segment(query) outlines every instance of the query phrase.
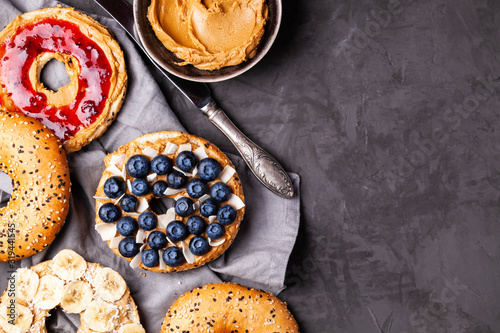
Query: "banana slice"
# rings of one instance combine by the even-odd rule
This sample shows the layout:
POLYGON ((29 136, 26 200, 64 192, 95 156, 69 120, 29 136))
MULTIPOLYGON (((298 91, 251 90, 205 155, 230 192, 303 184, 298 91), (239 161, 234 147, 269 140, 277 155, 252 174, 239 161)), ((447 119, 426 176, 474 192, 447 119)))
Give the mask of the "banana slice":
POLYGON ((126 282, 121 276, 120 274, 110 268, 106 267, 99 271, 95 278, 95 287, 98 294, 102 299, 106 301, 113 302, 120 299, 124 294, 127 288, 126 282))
POLYGON ((55 275, 62 279, 66 281, 74 281, 80 278, 85 272, 87 267, 87 263, 84 258, 75 252, 71 250, 61 250, 52 260, 51 267, 55 275))
POLYGON ((118 331, 118 333, 147 333, 141 324, 134 323, 130 323, 132 324, 126 324, 120 327, 118 331))
POLYGON ((86 282, 82 281, 76 281, 68 283, 64 288, 61 300, 61 306, 66 312, 73 313, 79 313, 83 311, 88 307, 92 300, 93 296, 92 289, 90 285, 86 282))
POLYGON ((10 277, 14 279, 16 288, 15 291, 15 297, 20 300, 27 301, 31 300, 35 295, 37 291, 39 283, 39 277, 37 273, 30 269, 25 268, 21 268, 14 272, 12 277, 10 277))
POLYGON ((57 306, 61 301, 62 292, 64 287, 64 281, 55 276, 51 275, 46 275, 42 277, 41 276, 37 292, 34 298, 35 303, 38 308, 48 310, 53 308, 57 306))
POLYGON ((0 327, 7 333, 23 333, 29 330, 33 321, 33 315, 29 308, 17 303, 15 299, 7 298, 0 306, 0 327))
POLYGON ((81 322, 90 328, 91 330, 99 332, 106 332, 110 331, 114 329, 116 325, 114 319, 118 317, 119 311, 117 306, 111 303, 105 301, 99 300, 93 300, 89 305, 87 309, 82 313, 81 318, 81 322))

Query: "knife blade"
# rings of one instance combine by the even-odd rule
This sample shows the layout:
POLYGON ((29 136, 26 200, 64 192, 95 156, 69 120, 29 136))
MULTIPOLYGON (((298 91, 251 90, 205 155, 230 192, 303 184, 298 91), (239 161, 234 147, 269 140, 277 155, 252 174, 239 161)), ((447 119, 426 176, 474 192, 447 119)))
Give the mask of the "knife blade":
POLYGON ((157 69, 168 78, 171 83, 187 98, 218 128, 224 133, 237 149, 245 161, 256 178, 267 188, 276 194, 284 198, 292 198, 294 195, 294 189, 291 181, 288 175, 281 165, 267 152, 252 141, 237 128, 213 99, 207 85, 203 83, 188 81, 175 76, 167 72, 153 60, 149 54, 144 48, 136 36, 134 18, 133 8, 129 3, 124 0, 93 0, 98 4, 122 27, 157 69))

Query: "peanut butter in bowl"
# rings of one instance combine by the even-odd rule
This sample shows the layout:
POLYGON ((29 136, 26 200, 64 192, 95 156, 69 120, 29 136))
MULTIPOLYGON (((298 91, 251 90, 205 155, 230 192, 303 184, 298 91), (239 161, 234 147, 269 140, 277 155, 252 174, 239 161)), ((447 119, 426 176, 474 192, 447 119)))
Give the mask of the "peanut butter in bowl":
POLYGON ((265 0, 151 0, 147 16, 155 34, 165 47, 176 55, 181 61, 176 64, 183 66, 190 64, 202 70, 214 70, 230 66, 238 65, 255 56, 265 30, 265 26, 268 19, 268 7, 265 0))

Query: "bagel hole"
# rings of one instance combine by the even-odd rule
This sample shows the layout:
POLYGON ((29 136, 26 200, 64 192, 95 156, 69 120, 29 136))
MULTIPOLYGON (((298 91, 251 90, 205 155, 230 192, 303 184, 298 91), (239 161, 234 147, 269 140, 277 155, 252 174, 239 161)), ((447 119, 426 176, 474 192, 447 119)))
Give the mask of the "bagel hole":
POLYGON ((49 311, 49 315, 46 320, 45 324, 48 332, 76 332, 81 325, 80 320, 80 314, 75 314, 64 312, 60 306, 59 306, 49 311))
POLYGON ((1 208, 5 207, 8 203, 10 199, 13 190, 13 186, 12 184, 13 182, 9 175, 2 171, 0 171, 0 208, 1 208))
POLYGON ((167 210, 175 205, 175 200, 172 198, 165 197, 163 198, 153 198, 149 203, 151 209, 154 213, 158 215, 165 214, 167 210))
POLYGON ((40 75, 40 80, 46 88, 56 92, 61 88, 69 84, 71 80, 68 74, 64 63, 54 58, 48 61, 42 69, 40 75))

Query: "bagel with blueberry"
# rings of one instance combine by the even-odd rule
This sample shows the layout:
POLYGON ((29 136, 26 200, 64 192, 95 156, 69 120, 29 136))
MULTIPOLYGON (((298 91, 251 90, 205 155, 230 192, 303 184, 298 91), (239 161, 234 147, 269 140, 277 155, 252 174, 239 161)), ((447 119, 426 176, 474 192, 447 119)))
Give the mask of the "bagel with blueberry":
POLYGON ((186 133, 171 131, 146 134, 124 145, 104 158, 105 170, 95 193, 96 205, 96 230, 116 254, 127 259, 132 267, 138 267, 155 272, 168 272, 183 271, 201 266, 219 257, 233 242, 243 219, 245 208, 242 184, 231 160, 211 143, 203 139, 186 133), (171 206, 162 212, 155 210, 154 204, 163 198, 173 198, 171 206))

